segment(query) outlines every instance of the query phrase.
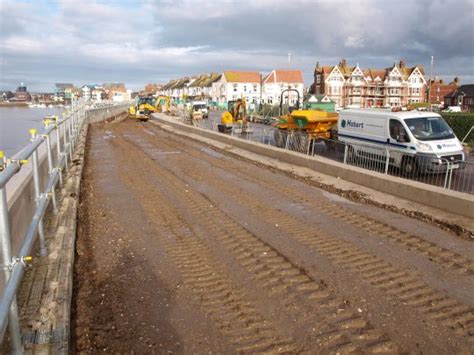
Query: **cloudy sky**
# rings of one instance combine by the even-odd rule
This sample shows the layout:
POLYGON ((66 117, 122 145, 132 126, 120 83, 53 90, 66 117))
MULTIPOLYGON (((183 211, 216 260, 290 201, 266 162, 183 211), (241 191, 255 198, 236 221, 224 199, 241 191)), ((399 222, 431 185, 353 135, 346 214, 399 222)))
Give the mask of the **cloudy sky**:
POLYGON ((54 82, 71 82, 76 85, 88 83, 125 82, 131 89, 139 89, 149 82, 166 82, 173 78, 212 71, 235 70, 250 70, 268 72, 275 68, 288 68, 288 52, 291 53, 291 68, 303 70, 306 85, 311 84, 314 65, 318 61, 323 65, 335 65, 344 57, 354 66, 357 62, 361 67, 384 68, 403 58, 409 65, 422 64, 429 75, 431 55, 435 57, 433 74, 448 80, 458 75, 463 83, 474 83, 474 0, 322 0, 260 0, 202 1, 192 0, 158 1, 108 0, 24 1, 0 0, 0 89, 15 89, 19 82, 25 82, 32 91, 52 91, 54 82))

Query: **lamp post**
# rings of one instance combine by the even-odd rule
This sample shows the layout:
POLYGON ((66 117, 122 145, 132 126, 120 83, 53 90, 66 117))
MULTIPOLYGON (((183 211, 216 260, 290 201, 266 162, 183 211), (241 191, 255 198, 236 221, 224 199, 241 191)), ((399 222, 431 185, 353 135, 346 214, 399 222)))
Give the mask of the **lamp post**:
MULTIPOLYGON (((431 105, 431 97, 432 84, 433 70, 434 56, 431 56, 430 74, 429 86, 428 95, 428 103, 431 105)), ((430 109, 431 107, 430 105, 430 109)))

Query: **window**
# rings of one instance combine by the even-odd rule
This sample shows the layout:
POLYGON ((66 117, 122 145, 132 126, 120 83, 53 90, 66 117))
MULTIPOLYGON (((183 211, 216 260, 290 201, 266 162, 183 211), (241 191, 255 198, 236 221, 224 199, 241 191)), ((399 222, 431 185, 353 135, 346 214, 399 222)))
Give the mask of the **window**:
POLYGON ((321 80, 321 75, 317 75, 316 78, 316 83, 319 84, 321 80))
POLYGON ((253 85, 253 91, 256 92, 257 92, 257 85, 253 85))
POLYGON ((393 119, 391 119, 389 123, 390 137, 398 142, 410 142, 410 140, 401 122, 397 120, 393 119))
POLYGON ((247 92, 247 87, 245 84, 244 86, 243 89, 244 87, 244 92, 247 92))
POLYGON ((236 92, 237 92, 237 88, 238 86, 239 85, 235 84, 233 86, 233 91, 236 92))

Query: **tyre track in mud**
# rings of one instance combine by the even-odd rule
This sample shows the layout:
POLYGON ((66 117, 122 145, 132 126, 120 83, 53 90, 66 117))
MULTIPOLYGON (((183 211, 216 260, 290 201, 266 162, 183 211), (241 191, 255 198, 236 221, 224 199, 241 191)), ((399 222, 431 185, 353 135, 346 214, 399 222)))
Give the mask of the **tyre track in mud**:
MULTIPOLYGON (((182 150, 196 158, 202 159, 213 166, 218 168, 232 171, 241 180, 248 180, 261 186, 263 185, 277 194, 284 195, 288 198, 304 204, 309 208, 313 208, 315 202, 322 202, 318 205, 317 212, 324 212, 325 214, 342 223, 350 224, 369 233, 372 236, 380 238, 386 238, 393 243, 403 247, 407 247, 412 249, 427 257, 430 261, 440 263, 444 268, 448 268, 461 274, 474 275, 474 262, 459 254, 415 235, 407 232, 345 207, 320 198, 311 200, 294 188, 289 188, 285 185, 272 183, 271 179, 265 180, 258 176, 252 176, 248 174, 243 174, 236 165, 209 155, 203 155, 199 148, 190 149, 184 145, 182 150)), ((171 136, 166 137, 178 142, 180 138, 171 136)))
POLYGON ((119 180, 141 202, 143 209, 168 257, 183 280, 182 289, 188 291, 219 332, 239 352, 326 352, 336 353, 359 352, 448 352, 469 350, 473 343, 474 312, 471 306, 464 304, 427 284, 413 268, 397 267, 372 250, 340 237, 337 230, 330 232, 318 226, 318 220, 288 213, 281 205, 288 201, 300 203, 307 211, 338 222, 345 231, 362 231, 371 238, 386 240, 385 249, 409 247, 416 257, 427 259, 451 273, 465 279, 473 275, 473 262, 466 257, 434 243, 319 196, 314 199, 290 184, 281 184, 282 180, 292 181, 287 176, 272 178, 275 174, 255 165, 249 167, 243 161, 215 151, 206 146, 165 132, 151 125, 127 121, 106 127, 115 134, 109 142, 124 169, 119 172, 119 180), (367 294, 368 305, 378 295, 384 295, 371 310, 380 310, 380 303, 391 309, 401 308, 398 324, 385 323, 366 310, 358 308, 358 297, 361 292, 367 294), (349 287, 360 282, 362 291, 348 291, 340 287, 346 280, 349 287), (291 250, 285 250, 275 237, 282 238, 293 245, 291 250), (402 337, 403 329, 407 332, 423 323, 416 334, 402 337), (309 267, 308 258, 315 260, 309 267), (258 217, 251 214, 257 210, 258 217))
MULTIPOLYGON (((383 334, 372 327, 367 320, 345 305, 343 300, 337 298, 318 282, 312 279, 301 269, 293 264, 272 247, 250 233, 220 211, 212 211, 219 214, 220 227, 212 223, 212 216, 202 212, 209 209, 209 201, 202 195, 190 190, 186 190, 186 183, 178 178, 169 170, 165 172, 162 165, 158 168, 155 163, 137 170, 147 172, 148 178, 158 180, 163 184, 167 184, 168 190, 181 197, 184 203, 180 206, 179 213, 183 216, 185 208, 195 215, 202 216, 201 220, 210 221, 202 226, 208 231, 213 231, 216 238, 235 260, 255 281, 256 287, 266 292, 273 297, 298 321, 300 329, 304 329, 303 324, 317 331, 316 334, 306 334, 305 344, 310 338, 315 344, 307 344, 298 350, 321 350, 339 352, 345 352, 365 349, 371 352, 393 352, 398 348, 383 334)), ((135 150, 135 156, 144 151, 130 139, 130 135, 125 133, 123 138, 130 143, 122 148, 124 152, 135 150)), ((150 192, 146 191, 148 197, 155 196, 150 192)), ((176 198, 173 203, 177 203, 176 198)))
MULTIPOLYGON (((142 199, 145 210, 156 229, 160 231, 162 244, 165 248, 167 253, 183 277, 185 283, 199 299, 202 308, 216 324, 216 328, 236 347, 236 351, 243 352, 289 352, 298 350, 292 339, 280 335, 271 322, 259 313, 254 305, 239 288, 227 278, 224 265, 215 260, 210 252, 196 237, 192 227, 182 218, 175 218, 183 213, 172 206, 177 202, 169 198, 170 191, 175 192, 175 190, 166 191, 166 187, 160 190, 149 185, 150 170, 157 171, 144 160, 137 159, 141 152, 133 150, 129 145, 123 147, 122 142, 114 142, 117 148, 124 152, 133 152, 132 158, 124 163, 137 173, 132 176, 121 176, 121 180, 133 191, 139 194, 142 199), (156 206, 160 206, 160 214, 154 213, 156 206)), ((122 153, 122 157, 129 156, 122 153)))
MULTIPOLYGON (((473 343, 474 331, 474 307, 460 303, 455 299, 430 287, 415 273, 395 267, 389 263, 375 256, 362 251, 350 243, 335 239, 327 234, 315 233, 315 228, 308 228, 304 221, 292 218, 288 214, 277 211, 268 214, 268 204, 262 204, 260 199, 255 198, 257 191, 247 193, 231 184, 227 184, 220 188, 225 190, 226 196, 231 196, 239 203, 248 205, 251 200, 249 209, 260 211, 266 221, 276 224, 292 237, 303 244, 326 256, 336 265, 349 269, 353 274, 363 275, 362 279, 369 284, 377 288, 390 298, 394 299, 406 306, 410 307, 424 315, 428 321, 434 322, 453 330, 456 335, 468 339, 468 342, 473 343)), ((384 231, 384 236, 391 237, 396 236, 401 245, 415 247, 414 239, 420 244, 420 248, 415 248, 423 255, 434 257, 434 252, 439 252, 444 259, 436 259, 438 263, 446 262, 454 271, 471 275, 472 263, 467 259, 453 252, 425 241, 420 238, 365 216, 362 221, 357 219, 361 214, 355 213, 348 209, 341 209, 339 205, 333 204, 326 205, 320 204, 318 208, 331 215, 346 220, 349 212, 349 223, 370 232, 379 230, 384 231), (430 250, 420 250, 423 246, 430 250), (379 228, 373 228, 374 224, 379 228)), ((212 162, 214 167, 220 167, 215 158, 205 157, 206 162, 212 162)), ((207 181, 212 184, 212 175, 205 175, 201 174, 200 179, 207 181)), ((207 171, 187 167, 187 171, 207 171)), ((306 197, 298 196, 299 199, 309 203, 306 197)), ((186 152, 197 158, 197 152, 186 152)), ((246 174, 242 179, 248 179, 250 175, 246 174)), ((283 187, 286 192, 292 191, 283 187)), ((266 185, 270 180, 265 180, 266 185)), ((294 194, 288 193, 289 197, 294 194)))

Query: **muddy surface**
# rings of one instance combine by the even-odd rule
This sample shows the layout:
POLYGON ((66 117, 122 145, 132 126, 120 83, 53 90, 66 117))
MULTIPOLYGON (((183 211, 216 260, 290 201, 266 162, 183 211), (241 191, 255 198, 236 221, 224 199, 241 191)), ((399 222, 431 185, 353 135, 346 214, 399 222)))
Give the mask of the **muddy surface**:
POLYGON ((140 123, 127 120, 120 123, 95 125, 90 129, 78 229, 72 333, 74 350, 78 352, 167 352, 179 353, 302 352, 416 352, 439 353, 470 352, 474 344, 474 244, 428 223, 372 206, 356 203, 285 175, 163 131, 149 122, 140 123))

